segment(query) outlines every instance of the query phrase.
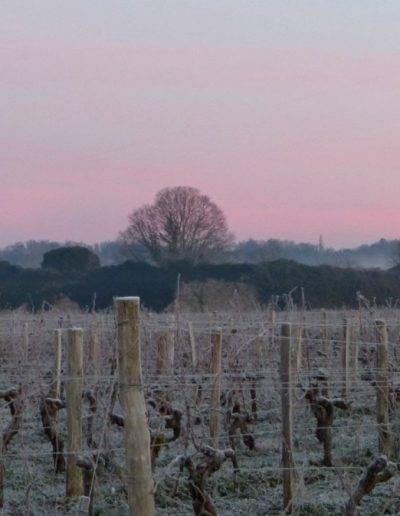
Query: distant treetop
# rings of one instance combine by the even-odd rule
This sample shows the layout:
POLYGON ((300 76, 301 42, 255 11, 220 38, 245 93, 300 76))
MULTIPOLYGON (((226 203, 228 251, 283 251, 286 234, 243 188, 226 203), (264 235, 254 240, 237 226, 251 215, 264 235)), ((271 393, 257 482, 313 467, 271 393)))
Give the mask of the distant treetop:
POLYGON ((225 216, 221 209, 205 195, 195 188, 187 186, 179 186, 171 188, 166 188, 158 192, 154 203, 150 205, 145 205, 135 210, 129 217, 129 226, 121 235, 123 243, 135 250, 140 246, 146 250, 153 263, 160 264, 183 261, 193 264, 210 260, 232 243, 233 239, 229 231, 225 216))
POLYGON ((43 256, 43 260, 41 266, 44 269, 49 269, 56 270, 60 272, 86 272, 100 267, 100 261, 98 256, 88 248, 80 246, 72 246, 68 247, 63 247, 46 252, 43 256))

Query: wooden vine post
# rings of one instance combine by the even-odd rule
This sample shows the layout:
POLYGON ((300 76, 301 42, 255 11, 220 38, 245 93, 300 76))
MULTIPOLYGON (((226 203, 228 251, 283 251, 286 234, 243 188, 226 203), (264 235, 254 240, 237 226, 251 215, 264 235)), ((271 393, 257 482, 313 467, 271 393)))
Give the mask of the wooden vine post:
POLYGON ((303 325, 301 320, 297 328, 296 350, 296 371, 298 374, 301 372, 303 359, 303 340, 304 330, 303 325))
POLYGON ((66 485, 66 496, 69 498, 83 496, 83 486, 82 471, 77 465, 77 458, 81 452, 82 438, 82 399, 83 377, 83 330, 79 328, 73 328, 68 331, 68 377, 66 381, 67 421, 67 448, 66 485))
POLYGON ((342 362, 343 374, 342 397, 347 400, 350 390, 350 370, 351 348, 350 350, 351 342, 351 327, 348 319, 344 319, 344 332, 343 330, 344 340, 342 350, 342 362))
POLYGON ((24 324, 24 333, 23 352, 23 357, 25 362, 29 361, 28 360, 29 352, 29 324, 30 323, 26 322, 24 324))
POLYGON ((140 299, 136 297, 122 297, 116 299, 116 305, 118 328, 119 385, 119 393, 120 401, 124 414, 125 443, 127 467, 127 484, 128 500, 131 516, 151 516, 155 515, 154 488, 151 466, 150 439, 143 388, 141 364, 140 327, 140 299))
POLYGON ((275 340, 275 330, 276 316, 276 312, 274 308, 272 306, 271 309, 269 316, 270 328, 270 338, 271 346, 272 350, 274 348, 275 340))
POLYGON ((352 352, 352 363, 353 381, 353 385, 357 386, 358 382, 358 370, 359 352, 359 348, 360 334, 359 330, 353 322, 352 329, 352 342, 351 346, 352 352))
POLYGON ((100 345, 99 330, 98 325, 94 325, 90 330, 89 345, 89 361, 88 368, 89 374, 94 376, 98 376, 99 372, 100 360, 100 345))
POLYGON ((322 351, 325 355, 325 361, 329 366, 329 353, 330 349, 329 334, 327 316, 326 310, 322 310, 322 351))
POLYGON ((4 506, 4 484, 5 470, 3 457, 3 452, 0 448, 0 508, 1 510, 4 506))
POLYGON ((220 424, 220 407, 221 385, 222 357, 222 330, 218 329, 213 331, 211 334, 211 358, 210 371, 212 375, 211 400, 210 427, 210 435, 214 447, 218 448, 219 444, 220 424))
POLYGON ((192 365, 194 370, 196 369, 197 363, 197 356, 196 343, 193 326, 192 322, 188 322, 188 326, 190 343, 191 351, 192 365))
POLYGON ((281 397, 282 413, 282 453, 283 481, 283 503, 286 513, 292 513, 293 488, 294 482, 294 465, 292 449, 292 393, 291 370, 291 324, 286 323, 281 326, 280 352, 281 397))
POLYGON ((157 373, 160 375, 168 375, 172 374, 173 370, 174 358, 174 334, 170 331, 163 331, 159 336, 157 340, 157 373))
POLYGON ((376 326, 378 340, 377 347, 377 362, 376 385, 376 404, 377 420, 379 436, 379 453, 391 456, 392 447, 392 443, 389 419, 389 378, 388 355, 388 334, 385 320, 377 320, 375 324, 376 326))
POLYGON ((265 346, 263 337, 261 336, 257 336, 255 342, 255 359, 256 363, 254 365, 254 369, 255 371, 259 370, 262 371, 264 367, 264 350, 265 346))
POLYGON ((61 377, 62 355, 62 329, 56 329, 55 334, 54 341, 55 359, 54 368, 55 366, 53 389, 52 387, 51 395, 55 398, 60 398, 61 394, 61 377))

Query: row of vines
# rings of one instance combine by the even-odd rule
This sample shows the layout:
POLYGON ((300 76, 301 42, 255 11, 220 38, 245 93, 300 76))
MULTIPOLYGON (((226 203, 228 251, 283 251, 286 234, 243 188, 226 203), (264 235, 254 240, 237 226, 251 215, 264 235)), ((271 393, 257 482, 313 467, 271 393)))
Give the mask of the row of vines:
POLYGON ((396 474, 400 451, 400 358, 398 351, 400 336, 400 313, 394 309, 361 309, 357 311, 276 311, 271 308, 267 311, 211 313, 140 314, 140 322, 127 313, 42 313, 6 312, 0 315, 0 399, 2 443, 0 462, 0 506, 4 514, 194 514, 367 514, 400 513, 399 485, 396 474))

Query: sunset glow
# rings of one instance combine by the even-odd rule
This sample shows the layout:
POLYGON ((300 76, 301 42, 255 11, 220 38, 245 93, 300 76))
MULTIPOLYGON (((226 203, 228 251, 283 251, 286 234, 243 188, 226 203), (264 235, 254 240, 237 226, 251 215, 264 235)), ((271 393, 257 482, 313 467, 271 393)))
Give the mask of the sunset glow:
POLYGON ((382 238, 399 238, 400 148, 400 56, 398 44, 400 13, 399 2, 299 1, 290 5, 277 1, 128 2, 121 0, 88 2, 44 0, 37 2, 4 0, 0 22, 0 161, 1 245, 29 239, 81 240, 91 242, 115 238, 126 225, 129 211, 152 200, 156 192, 165 186, 192 185, 207 193, 224 210, 236 238, 283 238, 316 242, 321 233, 329 246, 350 246, 382 238))

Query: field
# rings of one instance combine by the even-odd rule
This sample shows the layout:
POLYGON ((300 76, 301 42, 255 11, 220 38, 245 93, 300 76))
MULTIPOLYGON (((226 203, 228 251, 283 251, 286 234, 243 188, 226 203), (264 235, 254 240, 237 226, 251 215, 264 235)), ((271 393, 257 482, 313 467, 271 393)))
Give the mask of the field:
MULTIPOLYGON (((283 493, 282 431, 287 402, 291 402, 293 477, 292 513, 300 515, 325 515, 344 514, 346 505, 369 464, 385 450, 397 464, 399 449, 399 364, 400 312, 396 309, 361 308, 356 311, 303 311, 243 310, 234 306, 227 312, 158 314, 141 312, 141 336, 143 383, 150 430, 157 515, 193 514, 193 503, 206 505, 199 514, 215 511, 219 514, 284 514, 283 493), (282 378, 281 359, 285 341, 290 343, 290 379, 282 378), (385 319, 388 333, 388 363, 380 353, 386 347, 384 326, 375 326, 378 319, 385 319), (221 370, 218 363, 218 347, 221 342, 221 370), (290 330, 291 339, 281 335, 290 330), (321 417, 316 438, 317 417, 321 417)), ((126 487, 124 423, 118 397, 117 328, 113 311, 91 314, 71 310, 64 313, 54 310, 41 313, 3 312, 0 316, 0 361, 1 421, 3 436, 3 514, 129 514, 126 487), (64 445, 63 457, 67 457, 67 411, 65 407, 65 389, 71 378, 68 374, 68 328, 82 327, 84 353, 82 411, 82 449, 79 455, 85 478, 85 487, 91 501, 66 499, 66 478, 60 459, 61 441, 64 445), (62 336, 62 362, 59 376, 56 364, 58 337, 62 336), (49 430, 57 435, 58 447, 54 462, 49 430)), ((386 465, 387 477, 362 498, 360 514, 400 514, 399 484, 395 474, 395 463, 386 465)))

